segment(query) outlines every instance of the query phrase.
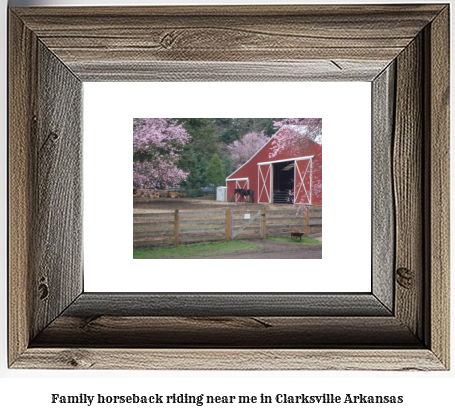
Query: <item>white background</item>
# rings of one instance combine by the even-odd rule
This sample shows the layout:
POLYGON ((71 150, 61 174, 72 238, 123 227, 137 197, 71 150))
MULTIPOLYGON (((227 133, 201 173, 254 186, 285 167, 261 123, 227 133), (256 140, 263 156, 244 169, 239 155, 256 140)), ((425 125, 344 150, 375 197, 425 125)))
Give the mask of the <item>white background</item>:
POLYGON ((371 84, 366 82, 274 83, 84 83, 84 291, 136 292, 159 291, 221 292, 371 292, 371 244, 371 236, 371 84), (273 118, 323 118, 323 260, 239 260, 229 259, 190 260, 132 260, 132 207, 130 191, 132 174, 132 117, 214 118, 220 117, 273 118))
MULTIPOLYGON (((219 406, 216 413, 254 413, 258 411, 268 414, 284 413, 288 414, 333 414, 335 409, 339 414, 395 414, 452 413, 454 408, 453 393, 455 386, 454 371, 425 373, 409 372, 333 372, 281 371, 277 372, 215 371, 210 372, 198 371, 145 371, 124 372, 110 371, 52 371, 6 370, 6 172, 6 1, 0 10, 3 32, 0 41, 3 63, 0 67, 1 78, 0 89, 1 151, 0 190, 4 200, 1 204, 0 234, 5 236, 1 239, 0 262, 2 266, 2 283, 0 287, 2 310, 0 345, 0 376, 6 379, 0 379, 0 410, 5 413, 86 414, 124 414, 126 410, 141 414, 176 412, 174 407, 161 408, 149 407, 138 409, 120 406, 107 408, 76 406, 63 407, 50 405, 50 393, 84 394, 108 393, 112 394, 141 393, 161 393, 250 394, 261 393, 274 394, 283 391, 290 393, 345 393, 404 394, 405 404, 393 406, 388 405, 307 406, 279 406, 263 407, 219 406)), ((15 6, 60 4, 65 5, 126 4, 117 0, 80 1, 62 0, 12 0, 9 4, 15 6)), ((214 413, 213 407, 177 406, 187 414, 199 413, 214 413)), ((167 4, 198 4, 198 1, 167 0, 167 4)), ((265 1, 261 3, 305 3, 305 1, 282 0, 265 1)), ((135 4, 157 4, 157 2, 136 0, 135 4)), ((336 1, 311 1, 307 3, 339 3, 336 1)), ((386 3, 381 0, 367 3, 386 3)), ((440 3, 437 1, 426 1, 426 3, 440 3)), ((452 318, 452 334, 455 329, 452 318)), ((388 1, 388 3, 401 3, 398 1, 388 1)), ((205 2, 220 4, 220 1, 205 2)), ((237 0, 236 4, 246 3, 237 0)))

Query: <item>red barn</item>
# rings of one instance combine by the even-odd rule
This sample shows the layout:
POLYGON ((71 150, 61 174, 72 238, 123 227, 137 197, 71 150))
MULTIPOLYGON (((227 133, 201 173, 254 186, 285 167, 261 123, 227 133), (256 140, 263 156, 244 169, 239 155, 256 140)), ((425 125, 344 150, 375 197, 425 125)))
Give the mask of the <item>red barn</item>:
POLYGON ((227 194, 227 200, 240 201, 245 201, 239 194, 235 194, 235 189, 250 189, 254 191, 254 203, 288 203, 322 205, 322 142, 317 142, 310 139, 296 127, 290 126, 284 126, 258 151, 243 165, 226 178, 227 194))

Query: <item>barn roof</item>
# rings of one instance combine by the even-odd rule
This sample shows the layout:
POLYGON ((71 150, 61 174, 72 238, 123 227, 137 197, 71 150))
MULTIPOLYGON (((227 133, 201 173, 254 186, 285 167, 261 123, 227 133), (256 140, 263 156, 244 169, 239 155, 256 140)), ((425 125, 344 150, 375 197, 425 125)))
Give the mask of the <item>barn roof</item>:
MULTIPOLYGON (((241 169, 246 165, 265 147, 285 128, 290 128, 297 132, 303 136, 306 133, 302 130, 304 126, 290 125, 283 125, 265 144, 261 147, 244 163, 228 176, 226 179, 227 180, 241 169)), ((322 141, 320 140, 312 140, 313 141, 320 145, 322 145, 322 141)), ((311 138, 307 138, 311 140, 311 138)))

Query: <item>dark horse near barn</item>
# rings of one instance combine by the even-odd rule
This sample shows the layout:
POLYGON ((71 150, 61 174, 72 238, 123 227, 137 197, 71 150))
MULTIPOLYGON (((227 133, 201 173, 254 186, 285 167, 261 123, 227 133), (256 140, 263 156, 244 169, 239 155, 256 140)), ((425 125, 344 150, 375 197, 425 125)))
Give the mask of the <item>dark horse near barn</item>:
POLYGON ((251 189, 235 189, 234 191, 234 195, 237 194, 244 198, 245 201, 252 203, 254 203, 254 191, 251 189))

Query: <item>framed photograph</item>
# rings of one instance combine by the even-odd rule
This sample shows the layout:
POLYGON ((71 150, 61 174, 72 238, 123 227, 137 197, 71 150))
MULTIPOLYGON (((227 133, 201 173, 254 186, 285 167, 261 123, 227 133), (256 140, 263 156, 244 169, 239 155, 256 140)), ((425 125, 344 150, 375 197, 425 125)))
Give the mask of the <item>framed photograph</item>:
MULTIPOLYGON (((90 369, 384 370, 449 370, 449 335, 449 4, 394 5, 351 5, 13 8, 9 10, 9 324, 9 368, 90 369), (202 83, 220 87, 225 83, 324 83, 331 82, 368 83, 371 93, 371 157, 368 170, 371 237, 356 242, 370 248, 367 265, 355 249, 342 260, 334 261, 331 271, 341 278, 350 272, 367 275, 372 289, 346 293, 327 282, 327 291, 261 290, 260 283, 247 289, 204 290, 95 292, 86 290, 85 275, 92 248, 86 238, 84 204, 86 182, 97 178, 88 176, 83 169, 86 153, 84 84, 93 83, 140 83, 202 83)), ((106 278, 132 280, 129 270, 115 270, 116 256, 102 256, 98 263, 114 263, 114 270, 96 269, 106 278)), ((351 164, 364 155, 351 144, 339 155, 351 164)), ((345 220, 343 228, 347 235, 356 233, 356 220, 345 220)), ((263 278, 286 278, 292 270, 284 269, 269 276, 264 268, 263 278)), ((355 131, 362 113, 353 109, 351 123, 355 131)), ((117 198, 126 197, 126 186, 117 187, 117 198)), ((326 245, 322 261, 330 261, 330 247, 326 245)), ((263 160, 258 168, 264 175, 269 167, 263 160)), ((356 212, 355 195, 347 201, 356 212)), ((243 177, 233 177, 241 188, 243 177)), ((356 189, 356 177, 348 188, 356 189)))

